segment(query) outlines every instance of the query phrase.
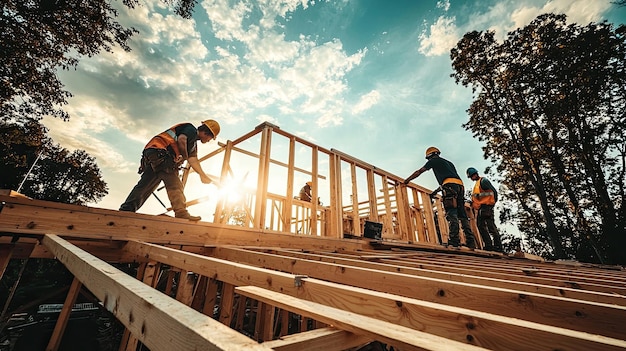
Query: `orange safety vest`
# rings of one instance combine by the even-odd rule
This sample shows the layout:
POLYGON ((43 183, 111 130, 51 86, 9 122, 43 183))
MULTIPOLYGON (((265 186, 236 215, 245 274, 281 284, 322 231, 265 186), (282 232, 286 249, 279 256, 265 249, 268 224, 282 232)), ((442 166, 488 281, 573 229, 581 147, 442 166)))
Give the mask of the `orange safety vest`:
POLYGON ((479 209, 483 205, 495 205, 495 197, 493 191, 489 190, 481 189, 480 184, 482 177, 478 177, 480 179, 476 180, 472 193, 472 207, 475 209, 479 209))
POLYGON ((146 145, 144 149, 154 148, 159 149, 163 149, 167 150, 170 145, 175 154, 175 160, 180 154, 177 141, 178 140, 175 129, 179 126, 186 123, 181 123, 176 125, 175 125, 163 132, 153 137, 146 145))

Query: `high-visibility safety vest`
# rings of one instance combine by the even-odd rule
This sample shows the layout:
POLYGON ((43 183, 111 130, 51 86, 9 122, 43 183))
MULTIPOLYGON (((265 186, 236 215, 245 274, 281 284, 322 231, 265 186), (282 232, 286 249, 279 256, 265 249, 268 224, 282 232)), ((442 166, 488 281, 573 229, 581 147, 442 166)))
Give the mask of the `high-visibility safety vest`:
POLYGON ((494 194, 492 190, 486 190, 481 188, 480 183, 483 177, 480 177, 475 183, 472 193, 472 207, 475 209, 479 209, 481 205, 495 205, 495 198, 494 194))
POLYGON ((159 149, 163 149, 167 150, 170 145, 175 154, 175 160, 180 154, 177 141, 178 140, 175 129, 179 126, 186 123, 182 123, 175 125, 154 137, 145 145, 144 149, 154 148, 159 149))

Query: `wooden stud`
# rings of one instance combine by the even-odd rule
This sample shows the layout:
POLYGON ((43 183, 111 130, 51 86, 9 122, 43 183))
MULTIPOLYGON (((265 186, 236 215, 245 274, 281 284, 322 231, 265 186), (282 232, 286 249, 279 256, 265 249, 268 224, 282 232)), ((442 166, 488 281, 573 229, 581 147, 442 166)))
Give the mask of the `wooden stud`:
POLYGON ((72 282, 61 311, 57 319, 52 335, 46 348, 46 351, 57 351, 61 343, 63 335, 70 317, 72 310, 82 286, 81 282, 75 277, 72 282))
POLYGON ((219 321, 226 326, 230 326, 233 318, 234 291, 234 287, 232 284, 224 283, 222 289, 220 304, 220 308, 219 321))

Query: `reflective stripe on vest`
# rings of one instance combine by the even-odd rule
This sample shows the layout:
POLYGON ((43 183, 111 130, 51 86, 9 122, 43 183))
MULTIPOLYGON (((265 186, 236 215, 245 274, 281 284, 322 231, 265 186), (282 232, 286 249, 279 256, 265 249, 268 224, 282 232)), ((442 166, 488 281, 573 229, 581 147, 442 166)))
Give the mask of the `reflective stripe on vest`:
POLYGON ((143 149, 154 148, 159 149, 163 149, 167 150, 167 146, 171 146, 175 154, 176 159, 180 154, 177 141, 178 139, 175 130, 178 126, 182 125, 183 123, 176 125, 152 138, 146 145, 143 149))
POLYGON ((479 177, 476 181, 472 193, 472 207, 475 209, 479 209, 481 205, 495 205, 495 200, 494 193, 490 190, 485 190, 480 187, 480 182, 483 177, 479 177))

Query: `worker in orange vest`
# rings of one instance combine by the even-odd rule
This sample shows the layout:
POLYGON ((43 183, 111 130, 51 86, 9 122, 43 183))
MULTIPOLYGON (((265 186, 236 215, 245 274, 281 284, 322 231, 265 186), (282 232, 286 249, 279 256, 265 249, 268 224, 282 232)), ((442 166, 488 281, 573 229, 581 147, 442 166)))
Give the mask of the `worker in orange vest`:
POLYGON ((460 246, 459 225, 460 220, 466 239, 465 245, 472 249, 476 247, 475 239, 464 206, 465 202, 464 197, 464 186, 462 181, 457 172, 453 163, 439 156, 441 151, 435 147, 429 147, 426 151, 426 159, 428 160, 424 166, 416 171, 404 180, 404 184, 408 184, 409 182, 428 170, 432 169, 440 187, 431 194, 432 196, 441 189, 443 193, 443 204, 449 226, 449 236, 448 245, 456 247, 460 246))
POLYGON ((311 192, 312 182, 308 181, 300 190, 299 195, 300 200, 308 202, 311 202, 312 198, 311 192))
POLYGON ((493 251, 503 252, 500 234, 495 224, 494 207, 497 201, 498 194, 495 188, 487 178, 480 177, 478 172, 475 168, 471 167, 466 170, 467 176, 475 182, 472 192, 472 199, 471 203, 472 207, 477 213, 477 226, 482 239, 485 245, 484 250, 493 251))
POLYGON ((212 182, 203 170, 197 157, 197 140, 206 143, 215 139, 221 130, 218 122, 214 120, 207 120, 197 127, 190 123, 180 123, 153 137, 144 147, 139 171, 141 178, 120 207, 119 211, 127 211, 136 212, 156 189, 160 182, 164 183, 175 217, 188 219, 192 221, 199 221, 202 217, 190 215, 186 208, 186 200, 183 190, 183 186, 178 173, 179 168, 185 160, 200 177, 203 183, 208 184, 212 182))

